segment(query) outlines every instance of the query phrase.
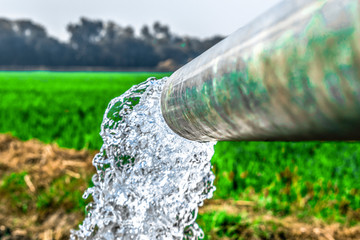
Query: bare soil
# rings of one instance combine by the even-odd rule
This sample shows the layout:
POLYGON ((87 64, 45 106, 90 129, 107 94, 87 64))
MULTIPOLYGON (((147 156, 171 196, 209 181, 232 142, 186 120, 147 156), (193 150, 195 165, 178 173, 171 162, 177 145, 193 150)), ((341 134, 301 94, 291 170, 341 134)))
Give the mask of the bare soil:
MULTIPOLYGON (((29 194, 37 194, 38 189, 49 187, 52 181, 62 176, 70 178, 80 178, 94 173, 94 168, 92 165, 92 159, 96 152, 84 151, 86 150, 78 151, 71 149, 62 149, 54 144, 44 144, 36 140, 32 140, 24 142, 3 133, 0 137, 0 186, 3 176, 13 172, 22 172, 26 171, 28 173, 24 178, 29 194)), ((84 217, 82 212, 68 212, 66 208, 55 209, 39 212, 35 207, 24 213, 20 211, 15 211, 11 206, 10 199, 0 195, 0 239, 68 239, 70 230, 79 224, 84 217)), ((81 186, 84 191, 86 186, 81 186)))
MULTIPOLYGON (((338 223, 327 224, 320 220, 313 217, 310 217, 302 221, 294 216, 280 217, 272 215, 272 213, 265 210, 260 210, 256 208, 254 203, 246 201, 222 200, 219 199, 215 200, 210 200, 206 201, 203 207, 199 210, 199 214, 216 211, 223 211, 231 215, 239 215, 243 216, 243 221, 238 227, 239 229, 237 239, 251 240, 268 239, 281 240, 285 239, 300 240, 331 240, 360 239, 360 226, 355 226, 351 227, 342 225, 338 223)), ((215 236, 211 239, 220 239, 215 236)), ((228 238, 220 238, 223 239, 230 239, 228 238)))
MULTIPOLYGON (((69 149, 62 149, 54 144, 44 144, 36 140, 32 140, 24 142, 5 134, 0 134, 0 186, 4 176, 14 172, 25 172, 29 173, 24 177, 28 193, 36 195, 38 189, 48 188, 52 181, 62 176, 70 178, 81 178, 90 176, 95 172, 91 162, 95 152, 85 150, 79 151, 69 149)), ((330 225, 312 218, 302 221, 293 216, 282 218, 274 216, 269 212, 255 210, 255 204, 251 202, 227 200, 208 200, 199 211, 200 214, 216 211, 224 211, 230 214, 242 214, 245 223, 239 225, 237 231, 238 235, 235 239, 287 239, 302 240, 306 239, 331 240, 360 239, 360 226, 350 227, 335 223, 330 225), (256 223, 256 228, 268 234, 259 237, 252 226, 256 223)), ((82 212, 70 212, 64 207, 57 209, 49 209, 46 213, 38 212, 36 208, 30 209, 25 213, 20 211, 14 211, 10 206, 9 198, 0 195, 0 238, 5 240, 14 239, 68 239, 70 229, 74 228, 83 220, 84 216, 82 212)), ((231 239, 218 237, 215 232, 210 232, 211 239, 231 239)), ((81 191, 85 190, 86 186, 81 186, 81 191)))

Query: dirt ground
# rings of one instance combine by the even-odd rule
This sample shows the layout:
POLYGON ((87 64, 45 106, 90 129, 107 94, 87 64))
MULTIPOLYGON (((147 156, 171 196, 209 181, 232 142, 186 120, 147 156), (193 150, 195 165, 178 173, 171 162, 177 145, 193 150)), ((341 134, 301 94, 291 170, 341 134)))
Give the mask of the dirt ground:
MULTIPOLYGON (((38 188, 47 188, 53 180, 63 176, 71 178, 79 178, 93 174, 94 169, 91 163, 95 152, 85 151, 77 151, 69 149, 62 149, 54 144, 43 144, 36 140, 32 140, 24 142, 5 134, 0 134, 0 186, 4 176, 9 173, 26 171, 28 173, 24 178, 28 192, 36 194, 38 188)), ((246 214, 246 223, 237 229, 238 237, 235 239, 288 239, 303 240, 307 239, 330 240, 360 239, 360 226, 352 227, 346 227, 339 224, 328 225, 314 219, 303 222, 294 217, 278 218, 267 212, 254 211, 254 206, 253 202, 225 200, 210 200, 199 210, 199 214, 215 211, 225 211, 231 214, 246 214), (253 222, 257 223, 257 228, 267 232, 267 236, 261 237, 255 234, 253 228, 249 227, 253 222)), ((25 213, 11 210, 8 197, 0 195, 0 239, 6 240, 13 239, 68 239, 70 229, 75 228, 84 217, 82 212, 68 212, 66 208, 51 209, 44 214, 31 209, 25 213)), ((210 233, 211 239, 222 239, 210 233)))
MULTIPOLYGON (((3 176, 12 172, 21 172, 25 171, 29 174, 23 177, 28 188, 29 194, 36 194, 38 189, 43 188, 47 188, 53 180, 66 175, 70 178, 79 178, 85 175, 93 174, 94 168, 91 163, 95 153, 83 150, 77 151, 70 149, 62 149, 53 144, 46 145, 36 140, 32 140, 24 142, 18 140, 8 135, 1 134, 0 137, 0 185, 3 176)), ((18 211, 14 211, 10 206, 9 199, 0 195, 0 239, 68 239, 70 229, 74 228, 84 217, 82 213, 76 212, 68 212, 65 208, 57 209, 51 209, 45 213, 36 211, 36 209, 30 209, 25 213, 18 211)))
POLYGON ((285 239, 302 240, 331 240, 360 239, 360 226, 352 227, 348 227, 342 226, 338 223, 330 224, 326 224, 322 221, 314 218, 307 219, 306 222, 300 220, 293 216, 282 218, 277 217, 266 211, 254 211, 254 203, 245 201, 221 200, 210 200, 206 201, 203 207, 199 210, 199 214, 215 211, 224 211, 232 215, 239 215, 243 216, 243 224, 239 226, 240 230, 238 239, 249 239, 253 240, 264 239, 270 239, 281 240, 285 239), (257 231, 269 233, 266 236, 258 236, 262 233, 257 234, 252 225, 257 225, 257 231))

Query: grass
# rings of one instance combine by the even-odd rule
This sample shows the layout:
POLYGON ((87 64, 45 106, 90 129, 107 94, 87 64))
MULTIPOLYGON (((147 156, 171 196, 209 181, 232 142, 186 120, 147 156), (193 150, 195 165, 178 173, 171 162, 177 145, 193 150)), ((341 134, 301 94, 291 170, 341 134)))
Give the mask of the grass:
MULTIPOLYGON (((330 222, 340 222, 348 224, 360 223, 360 144, 356 142, 221 142, 216 145, 215 155, 212 160, 216 177, 215 184, 217 188, 214 198, 223 199, 239 199, 253 201, 257 209, 267 209, 277 216, 295 215, 304 219, 312 215, 330 222)), ((9 132, 23 140, 37 138, 46 143, 55 142, 63 147, 81 149, 99 149, 102 143, 99 133, 101 120, 106 107, 111 99, 123 93, 133 85, 141 82, 152 76, 160 78, 168 74, 144 73, 86 73, 48 72, 0 72, 0 132, 9 132)), ((44 189, 36 199, 36 207, 43 209, 64 204, 71 209, 82 211, 85 203, 80 201, 80 193, 75 193, 72 200, 67 195, 74 192, 78 183, 64 184, 65 179, 60 179, 53 183, 49 189, 44 189)), ((27 174, 20 172, 20 176, 11 175, 2 177, 3 186, 0 190, 7 192, 18 208, 26 210, 26 206, 22 202, 26 203, 29 199, 21 194, 21 188, 25 187, 22 174, 27 174), (19 189, 12 191, 14 187, 19 189)), ((219 215, 199 216, 199 221, 210 223, 203 225, 206 233, 224 221, 226 226, 242 220, 235 217, 219 215)), ((216 234, 223 236, 232 236, 234 230, 221 228, 216 234)))
POLYGON ((271 210, 277 215, 297 214, 299 217, 316 216, 325 220, 351 223, 360 221, 360 181, 359 177, 360 169, 360 144, 356 142, 233 142, 224 142, 216 144, 215 154, 212 160, 216 177, 215 184, 217 188, 214 198, 229 198, 247 200, 256 202, 258 206, 271 210))
POLYGON ((21 212, 26 214, 28 211, 35 210, 45 214, 51 209, 55 209, 62 208, 68 211, 83 211, 90 200, 90 198, 86 200, 82 198, 83 192, 87 185, 90 185, 90 176, 83 177, 78 179, 69 177, 68 175, 63 175, 51 182, 47 188, 36 189, 36 192, 31 192, 25 182, 25 177, 29 174, 25 171, 15 172, 2 176, 0 187, 0 195, 8 199, 11 207, 14 212, 21 212))
POLYGON ((224 212, 210 212, 212 213, 201 214, 197 219, 198 224, 200 225, 202 229, 205 233, 205 239, 211 239, 211 236, 215 236, 221 238, 226 237, 233 238, 239 236, 238 230, 246 228, 242 222, 242 217, 237 215, 231 215, 224 212))
POLYGON ((133 85, 144 81, 149 77, 153 76, 159 78, 170 74, 164 73, 119 73, 97 72, 0 72, 0 132, 9 132, 23 140, 27 140, 33 138, 37 138, 46 143, 55 142, 63 147, 80 149, 84 148, 95 149, 99 149, 102 143, 102 141, 99 135, 101 121, 105 110, 108 104, 111 99, 120 95, 127 90, 133 85))
POLYGON ((28 208, 32 201, 32 199, 31 195, 26 192, 28 192, 28 188, 25 182, 24 178, 27 174, 28 173, 24 171, 22 172, 17 173, 13 173, 3 176, 2 177, 2 181, 0 185, 0 194, 2 197, 6 197, 10 200, 10 204, 12 208, 16 210, 16 209, 20 210, 25 213, 27 212, 28 208))

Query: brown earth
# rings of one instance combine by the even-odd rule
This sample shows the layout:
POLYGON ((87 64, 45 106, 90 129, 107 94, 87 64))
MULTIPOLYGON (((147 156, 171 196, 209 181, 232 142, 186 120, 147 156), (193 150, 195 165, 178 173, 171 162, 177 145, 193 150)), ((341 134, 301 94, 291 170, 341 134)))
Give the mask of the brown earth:
MULTIPOLYGON (((0 187, 3 183, 3 178, 14 172, 28 172, 23 178, 27 188, 26 192, 35 197, 39 189, 43 189, 49 187, 52 181, 65 175, 65 180, 72 178, 78 179, 90 177, 94 172, 94 168, 91 163, 95 152, 85 151, 77 151, 70 149, 62 149, 54 144, 43 144, 36 140, 22 142, 8 135, 0 134, 0 187)), ((360 239, 360 226, 349 227, 336 223, 330 225, 315 219, 308 219, 304 222, 292 216, 281 218, 274 216, 270 212, 256 210, 253 202, 227 200, 210 200, 199 210, 199 214, 217 211, 224 211, 233 215, 241 215, 244 222, 237 226, 237 237, 232 239, 286 239, 303 240, 307 239, 330 240, 360 239), (260 231, 267 234, 260 235, 255 231, 260 231), (255 223, 257 230, 253 227, 255 223)), ((45 213, 37 211, 36 208, 30 208, 26 213, 14 210, 9 201, 9 197, 5 195, 0 195, 0 239, 68 239, 70 229, 75 228, 84 217, 83 212, 69 212, 64 205, 57 209, 48 209, 45 213)), ((211 239, 230 239, 217 237, 216 229, 210 233, 211 239)), ((85 184, 81 188, 82 192, 86 188, 85 184)))
MULTIPOLYGON (((245 239, 249 240, 268 239, 281 240, 285 239, 302 240, 331 240, 360 239, 360 226, 351 227, 343 226, 340 223, 326 224, 321 220, 309 217, 305 222, 300 220, 293 216, 289 216, 281 218, 272 215, 272 213, 264 210, 258 210, 253 202, 245 201, 223 200, 218 199, 216 200, 210 200, 206 201, 203 207, 199 210, 199 214, 216 211, 223 211, 231 215, 238 215, 242 216, 243 221, 238 227, 240 230, 236 239, 245 239)), ((229 238, 221 238, 224 239, 231 239, 229 238)))
MULTIPOLYGON (((95 153, 83 150, 77 151, 70 149, 61 149, 57 145, 53 144, 46 145, 36 140, 32 140, 23 142, 11 136, 2 134, 0 137, 0 186, 2 183, 3 177, 13 172, 22 172, 26 171, 28 173, 24 178, 30 196, 38 194, 38 189, 48 188, 52 181, 64 175, 66 181, 71 178, 81 178, 93 173, 92 159, 95 153)), ((16 210, 12 207, 8 196, 4 196, 0 195, 0 239, 68 239, 70 229, 74 228, 84 217, 82 212, 68 212, 65 207, 58 209, 49 209, 49 211, 38 212, 35 207, 29 210, 25 213, 16 210)), ((86 186, 82 186, 84 191, 86 186)))

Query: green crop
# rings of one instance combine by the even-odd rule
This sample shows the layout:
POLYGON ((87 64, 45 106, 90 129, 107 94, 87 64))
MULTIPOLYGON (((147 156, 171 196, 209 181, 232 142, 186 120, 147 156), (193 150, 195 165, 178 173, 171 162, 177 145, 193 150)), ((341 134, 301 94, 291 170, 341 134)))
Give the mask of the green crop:
POLYGON ((110 100, 115 97, 119 96, 127 90, 133 85, 145 81, 147 78, 152 76, 160 78, 169 75, 165 73, 118 73, 96 72, 0 72, 0 132, 9 132, 23 140, 27 140, 33 138, 37 138, 46 143, 55 142, 63 147, 80 149, 82 148, 99 149, 102 143, 102 141, 99 135, 100 127, 104 112, 110 100))
MULTIPOLYGON (((278 215, 296 214, 300 219, 315 216, 330 221, 346 222, 351 224, 360 222, 360 144, 356 142, 219 142, 215 148, 215 154, 212 160, 216 177, 215 184, 217 188, 213 197, 223 199, 239 199, 253 201, 257 209, 267 209, 278 215)), ((0 132, 9 132, 23 140, 37 138, 46 143, 55 142, 64 147, 80 149, 82 148, 99 149, 102 143, 99 133, 104 112, 110 100, 120 95, 133 85, 141 82, 152 76, 160 78, 170 74, 138 73, 103 73, 31 72, 0 72, 0 132)), ((82 208, 85 202, 80 202, 80 193, 76 193, 73 198, 68 198, 67 192, 60 180, 52 185, 50 189, 45 189, 36 199, 37 208, 55 207, 64 202, 72 209, 82 208), (57 192, 65 192, 57 196, 57 192)), ((8 194, 17 206, 26 212, 26 206, 31 199, 28 195, 21 195, 25 186, 23 180, 25 172, 18 175, 11 175, 3 177, 1 191, 8 194), (23 204, 20 198, 24 198, 23 204)), ((233 235, 231 228, 218 233, 223 236, 233 235)), ((74 185, 69 185, 72 192, 77 187, 74 185)), ((223 221, 235 221, 232 217, 223 221)))
POLYGON ((360 221, 360 144, 356 142, 220 142, 215 147, 215 154, 212 160, 216 177, 215 184, 217 188, 214 198, 229 198, 253 201, 259 206, 271 210, 278 215, 286 215, 294 213, 303 218, 310 216, 316 216, 331 221, 344 221, 351 223, 360 221))

